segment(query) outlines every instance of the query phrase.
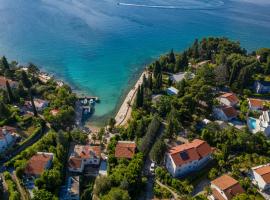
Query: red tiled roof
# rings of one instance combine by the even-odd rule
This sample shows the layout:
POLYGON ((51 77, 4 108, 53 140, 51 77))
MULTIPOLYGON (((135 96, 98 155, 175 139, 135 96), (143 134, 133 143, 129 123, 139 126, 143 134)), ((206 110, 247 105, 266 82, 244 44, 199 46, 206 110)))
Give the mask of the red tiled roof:
POLYGON ((186 163, 192 162, 192 161, 201 159, 202 158, 212 153, 212 149, 207 142, 206 142, 202 140, 196 139, 191 142, 186 144, 184 144, 171 148, 169 152, 176 166, 180 166, 186 163), (184 160, 180 154, 180 153, 184 152, 187 156, 186 160, 185 158, 184 160))
POLYGON ((135 142, 125 141, 118 141, 118 142, 115 149, 115 157, 118 158, 127 158, 129 159, 133 157, 136 151, 136 146, 135 142))
POLYGON ((84 159, 88 159, 93 157, 96 158, 100 158, 101 156, 101 150, 100 146, 81 145, 76 145, 74 149, 75 154, 76 152, 76 157, 82 158, 84 159))
POLYGON ((219 191, 213 188, 212 189, 212 193, 216 200, 226 200, 219 192, 219 191))
POLYGON ((46 153, 38 153, 31 157, 31 158, 28 162, 26 167, 24 171, 25 174, 30 175, 40 175, 44 172, 45 168, 49 162, 53 159, 53 156, 46 153))
POLYGON ((234 103, 238 103, 239 101, 239 100, 235 94, 233 93, 226 93, 224 94, 219 97, 224 98, 225 98, 231 102, 234 103))
POLYGON ((6 129, 9 133, 13 133, 16 132, 16 128, 9 126, 2 126, 4 127, 0 127, 0 139, 4 139, 4 136, 3 129, 6 129))
POLYGON ((49 112, 54 116, 55 116, 59 113, 59 109, 53 109, 49 112))
POLYGON ((6 87, 6 81, 7 81, 11 84, 17 84, 17 82, 11 80, 4 77, 5 76, 0 76, 0 86, 5 87, 6 87))
POLYGON ((68 167, 70 168, 77 169, 81 168, 82 162, 81 158, 71 157, 70 156, 68 163, 68 167))
POLYGON ((224 175, 212 181, 211 183, 216 186, 225 193, 225 194, 229 200, 231 199, 238 194, 244 193, 244 190, 237 180, 236 180, 228 175, 224 175))
POLYGON ((226 116, 231 118, 232 117, 236 117, 238 114, 236 110, 236 109, 231 106, 224 106, 226 107, 222 107, 222 110, 226 116))
POLYGON ((258 99, 250 99, 252 98, 248 99, 250 104, 252 107, 256 107, 263 108, 264 100, 258 99))
POLYGON ((254 171, 262 177, 266 183, 270 183, 270 166, 268 165, 264 166, 263 166, 255 169, 254 171))

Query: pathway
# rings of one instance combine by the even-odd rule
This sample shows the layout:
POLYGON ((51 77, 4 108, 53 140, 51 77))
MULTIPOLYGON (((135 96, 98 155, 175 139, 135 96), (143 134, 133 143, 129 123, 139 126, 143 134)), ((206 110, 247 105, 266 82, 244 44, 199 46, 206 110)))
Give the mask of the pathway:
POLYGON ((128 121, 131 115, 132 108, 131 106, 134 102, 136 95, 138 87, 142 84, 143 80, 143 78, 144 74, 147 78, 148 73, 145 71, 144 71, 133 88, 130 90, 120 108, 116 116, 115 115, 116 125, 117 126, 125 125, 128 121))
POLYGON ((161 181, 156 180, 156 182, 159 186, 164 188, 171 192, 171 194, 172 194, 174 199, 177 200, 181 200, 180 196, 172 190, 172 189, 165 185, 160 182, 161 181))

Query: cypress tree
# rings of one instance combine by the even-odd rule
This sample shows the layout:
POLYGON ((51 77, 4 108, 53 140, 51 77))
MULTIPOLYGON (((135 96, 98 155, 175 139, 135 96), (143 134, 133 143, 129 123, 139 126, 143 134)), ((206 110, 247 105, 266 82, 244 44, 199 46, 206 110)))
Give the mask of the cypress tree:
POLYGON ((169 63, 175 63, 175 55, 173 49, 172 49, 169 55, 169 63))
POLYGON ((153 74, 155 79, 159 76, 157 75, 161 73, 161 67, 159 61, 156 61, 154 65, 154 67, 153 74))
POLYGON ((35 116, 37 116, 37 112, 34 102, 31 89, 32 84, 27 75, 25 71, 23 71, 21 75, 22 82, 25 88, 26 87, 28 90, 28 92, 32 106, 33 110, 35 116))
POLYGON ((150 74, 149 77, 148 82, 148 86, 151 91, 153 87, 153 85, 152 74, 150 74))
POLYGON ((141 93, 141 87, 139 86, 137 90, 136 99, 135 104, 136 108, 139 108, 140 107, 141 93))
POLYGON ((9 104, 10 103, 14 102, 14 96, 12 92, 12 90, 8 81, 6 81, 6 87, 8 95, 9 100, 9 104))
POLYGON ((0 66, 4 71, 7 70, 11 69, 9 67, 9 66, 8 62, 5 56, 4 55, 1 59, 0 66))

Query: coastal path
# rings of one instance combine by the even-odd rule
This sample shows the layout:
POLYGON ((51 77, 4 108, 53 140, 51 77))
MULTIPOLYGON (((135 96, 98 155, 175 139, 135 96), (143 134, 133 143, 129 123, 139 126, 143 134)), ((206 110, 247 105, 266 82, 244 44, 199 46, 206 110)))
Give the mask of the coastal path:
POLYGON ((148 72, 146 71, 144 71, 141 75, 140 77, 133 88, 130 90, 120 108, 118 112, 115 117, 116 124, 114 125, 118 126, 125 125, 128 121, 131 115, 132 108, 131 106, 133 105, 136 95, 138 87, 142 84, 143 80, 143 76, 147 77, 148 76, 148 72))

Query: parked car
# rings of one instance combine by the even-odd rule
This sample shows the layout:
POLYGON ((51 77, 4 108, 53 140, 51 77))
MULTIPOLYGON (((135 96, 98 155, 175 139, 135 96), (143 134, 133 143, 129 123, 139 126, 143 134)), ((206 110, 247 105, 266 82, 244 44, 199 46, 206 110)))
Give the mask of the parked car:
POLYGON ((155 172, 155 163, 153 161, 150 166, 150 172, 153 173, 155 172))

